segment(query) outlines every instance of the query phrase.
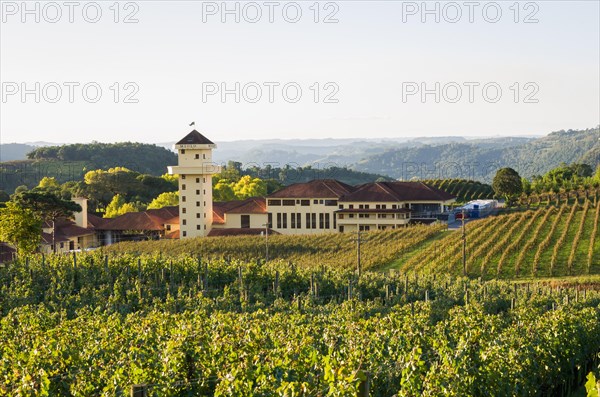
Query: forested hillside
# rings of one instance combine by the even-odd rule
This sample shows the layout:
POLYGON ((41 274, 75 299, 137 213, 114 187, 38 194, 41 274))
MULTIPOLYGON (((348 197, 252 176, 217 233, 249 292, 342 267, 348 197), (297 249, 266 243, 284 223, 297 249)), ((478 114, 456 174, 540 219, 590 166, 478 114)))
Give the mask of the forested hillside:
POLYGON ((543 138, 521 142, 511 146, 505 145, 486 145, 485 141, 428 145, 396 149, 392 148, 384 152, 371 155, 356 163, 353 168, 361 171, 385 174, 395 178, 408 179, 414 178, 430 179, 462 178, 490 182, 497 170, 502 167, 511 167, 518 171, 521 176, 528 178, 545 173, 562 163, 587 163, 595 169, 600 162, 600 129, 576 130, 554 132, 543 138))

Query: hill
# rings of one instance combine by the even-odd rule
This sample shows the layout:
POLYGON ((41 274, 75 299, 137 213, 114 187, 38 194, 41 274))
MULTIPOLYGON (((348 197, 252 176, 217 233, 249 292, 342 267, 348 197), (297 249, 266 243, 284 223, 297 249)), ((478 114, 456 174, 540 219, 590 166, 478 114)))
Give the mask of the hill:
POLYGON ((379 173, 406 180, 413 178, 428 179, 460 178, 491 182, 497 169, 507 166, 514 168, 524 177, 529 178, 535 175, 543 174, 562 163, 584 162, 595 168, 600 164, 600 130, 596 128, 577 131, 573 130, 553 132, 547 136, 538 139, 509 141, 505 140, 480 140, 472 142, 455 142, 436 145, 432 144, 412 147, 390 148, 382 153, 370 155, 352 165, 352 169, 375 173, 379 173))
POLYGON ((11 143, 9 144, 0 144, 0 162, 12 161, 19 160, 25 160, 28 153, 35 149, 35 146, 29 145, 27 144, 11 143))
POLYGON ((24 185, 30 188, 35 187, 44 176, 53 177, 60 183, 72 181, 82 181, 85 172, 96 169, 108 169, 114 167, 124 167, 143 174, 160 175, 166 173, 168 165, 177 164, 177 155, 171 151, 155 145, 128 142, 111 144, 98 143, 86 144, 73 144, 58 146, 51 146, 35 148, 27 154, 28 160, 0 162, 0 190, 12 193, 19 185, 24 185))

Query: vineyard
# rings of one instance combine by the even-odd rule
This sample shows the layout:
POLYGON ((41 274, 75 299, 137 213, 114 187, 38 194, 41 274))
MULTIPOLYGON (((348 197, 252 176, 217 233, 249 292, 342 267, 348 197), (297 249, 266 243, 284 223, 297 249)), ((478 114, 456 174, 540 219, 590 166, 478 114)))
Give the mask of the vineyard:
POLYGON ((513 284, 502 281, 484 281, 446 276, 410 276, 367 272, 359 278, 350 270, 314 269, 281 262, 210 260, 195 256, 160 257, 94 253, 76 256, 29 257, 0 268, 0 395, 117 396, 138 392, 154 396, 441 396, 568 396, 598 364, 596 355, 600 348, 600 292, 589 290, 555 288, 542 284, 513 284))
MULTIPOLYGON (((330 233, 310 235, 268 235, 269 257, 292 262, 297 265, 305 267, 324 266, 347 269, 355 268, 357 264, 357 251, 356 234, 330 233)), ((253 261, 257 259, 265 259, 267 239, 263 236, 231 236, 233 237, 205 238, 178 240, 167 240, 144 242, 121 243, 105 248, 106 253, 167 253, 171 255, 191 254, 204 256, 208 258, 227 258, 245 261, 253 261)), ((394 260, 400 252, 415 246, 445 229, 444 225, 423 226, 419 225, 401 229, 361 233, 361 263, 363 270, 382 266, 394 260)))
MULTIPOLYGON (((542 207, 532 210, 494 217, 468 223, 466 227, 466 270, 468 275, 487 278, 541 277, 569 276, 600 273, 600 240, 598 236, 598 228, 600 209, 600 200, 594 207, 593 202, 586 200, 583 204, 542 207)), ((406 259, 397 261, 399 268, 404 271, 458 274, 463 273, 463 246, 462 233, 458 231, 423 246, 416 252, 408 251, 411 255, 404 255, 406 259)))
POLYGON ((467 202, 472 200, 485 199, 490 199, 494 198, 494 192, 491 185, 490 185, 476 181, 463 179, 429 179, 422 181, 431 186, 445 191, 457 197, 457 202, 467 202))

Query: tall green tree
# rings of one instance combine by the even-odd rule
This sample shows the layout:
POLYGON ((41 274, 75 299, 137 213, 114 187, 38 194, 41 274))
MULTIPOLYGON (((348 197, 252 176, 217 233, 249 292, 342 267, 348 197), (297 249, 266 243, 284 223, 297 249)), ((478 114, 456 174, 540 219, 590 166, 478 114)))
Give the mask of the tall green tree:
POLYGON ((523 187, 521 178, 515 170, 509 167, 498 169, 493 181, 492 186, 494 191, 497 196, 505 198, 509 206, 512 200, 523 192, 523 187))
POLYGON ((23 207, 12 201, 7 201, 5 207, 0 209, 0 241, 7 242, 16 248, 17 254, 34 252, 38 248, 41 235, 41 220, 32 210, 23 207))
POLYGON ((168 206, 175 206, 179 204, 179 196, 178 192, 166 192, 159 195, 148 205, 147 209, 157 209, 162 208, 168 206))
POLYGON ((56 252, 55 235, 55 224, 57 219, 62 217, 69 218, 76 212, 83 211, 80 205, 70 200, 66 200, 51 191, 40 189, 31 189, 33 190, 15 194, 13 199, 17 204, 34 212, 41 219, 51 224, 52 230, 52 239, 53 251, 56 252))

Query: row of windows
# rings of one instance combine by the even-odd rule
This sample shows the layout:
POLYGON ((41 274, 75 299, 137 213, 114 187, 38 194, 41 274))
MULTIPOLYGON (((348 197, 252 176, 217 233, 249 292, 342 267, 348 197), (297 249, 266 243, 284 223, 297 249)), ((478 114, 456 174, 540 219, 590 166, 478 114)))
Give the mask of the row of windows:
MULTIPOLYGON (((387 209, 387 204, 376 204, 374 209, 387 209)), ((369 209, 371 205, 367 204, 359 204, 357 209, 369 209)), ((403 206, 399 204, 392 204, 390 209, 398 209, 403 208, 403 206)), ((353 204, 349 204, 347 208, 350 209, 354 209, 354 205, 353 204)), ((344 209, 344 205, 342 203, 340 206, 339 204, 339 209, 344 209)), ((404 204, 404 208, 409 208, 409 204, 404 204)))
MULTIPOLYGON (((181 209, 182 213, 182 214, 186 214, 187 213, 187 209, 185 207, 181 209)), ((196 213, 196 218, 200 219, 201 215, 200 213, 196 213)), ((205 213, 203 213, 203 218, 206 218, 207 216, 207 214, 205 213)))
MULTIPOLYGON (((365 218, 367 219, 371 218, 384 219, 406 219, 406 214, 358 214, 358 218, 365 218)), ((355 218, 355 214, 348 214, 348 218, 352 219, 355 218)), ((345 214, 340 214, 338 215, 339 219, 344 219, 345 214)))
MULTIPOLYGON (((331 214, 327 213, 305 213, 305 224, 307 229, 331 229, 331 214), (317 214, 318 216, 318 222, 317 219, 317 214)), ((303 218, 301 213, 290 213, 290 229, 301 229, 303 218)), ((288 213, 276 213, 276 227, 279 229, 288 229, 288 213)), ((269 224, 272 224, 272 214, 268 213, 269 221, 268 219, 269 224)), ((336 219, 333 215, 333 228, 336 229, 336 219)))
MULTIPOLYGON (((187 231, 182 231, 181 234, 182 232, 182 237, 186 237, 187 235, 187 231)), ((201 230, 201 225, 196 225, 196 230, 201 230)), ((204 225, 204 230, 206 230, 206 225, 204 225)))
MULTIPOLYGON (((294 205, 309 206, 310 204, 310 199, 296 199, 298 200, 290 199, 268 199, 268 206, 296 206, 294 205)), ((327 206, 337 206, 337 200, 319 199, 314 199, 312 204, 321 204, 327 206)))
MULTIPOLYGON (((181 186, 181 190, 186 190, 186 184, 182 184, 181 186)), ((196 195, 200 195, 200 191, 198 188, 196 191, 196 195)), ((206 191, 207 190, 203 189, 203 194, 206 195, 206 191)))
MULTIPOLYGON (((186 150, 185 149, 181 149, 180 152, 180 154, 185 154, 186 150)), ((200 159, 199 154, 195 154, 195 159, 200 159)), ((206 159, 206 155, 204 152, 203 157, 203 159, 206 159)))
MULTIPOLYGON (((181 200, 182 202, 186 202, 186 196, 181 196, 181 200)), ((196 201, 196 207, 200 207, 200 201, 196 201)), ((203 201, 203 206, 206 207, 206 201, 203 201)))
MULTIPOLYGON (((181 175, 181 179, 184 180, 186 179, 186 175, 181 175)), ((198 176, 196 179, 196 183, 200 183, 200 179, 198 176)), ((206 183, 206 179, 204 176, 202 179, 202 183, 206 183)))

